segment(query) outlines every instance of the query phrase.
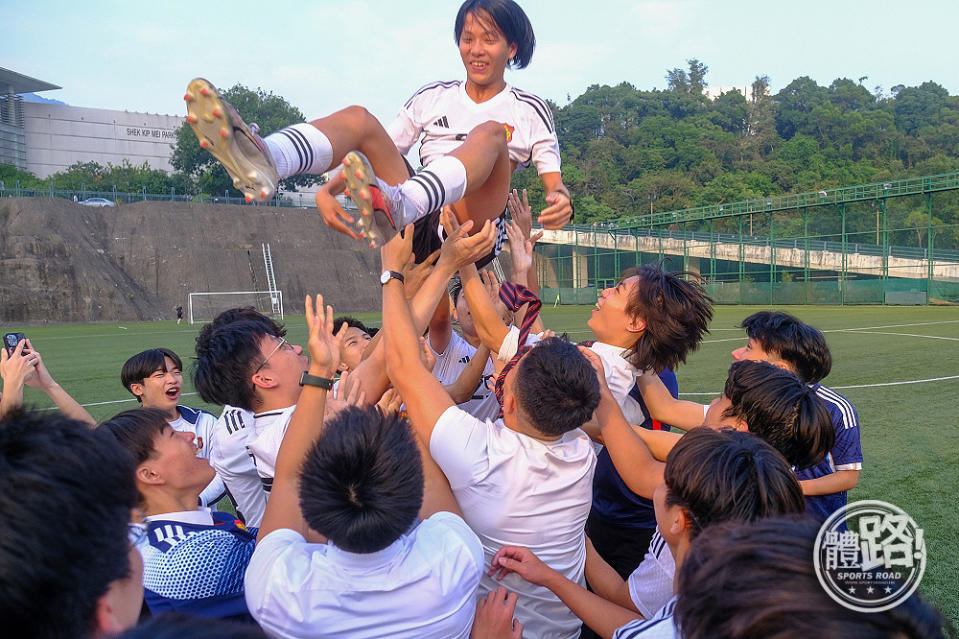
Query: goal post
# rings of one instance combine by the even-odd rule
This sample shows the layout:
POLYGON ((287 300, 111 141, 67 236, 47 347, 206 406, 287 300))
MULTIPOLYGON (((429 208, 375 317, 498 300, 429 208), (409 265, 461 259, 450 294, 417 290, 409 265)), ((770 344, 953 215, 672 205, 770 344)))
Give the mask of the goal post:
POLYGON ((264 314, 279 320, 284 320, 283 293, 280 289, 272 291, 221 291, 191 292, 188 296, 189 322, 191 325, 198 321, 207 321, 211 320, 222 311, 232 308, 250 306, 264 314))

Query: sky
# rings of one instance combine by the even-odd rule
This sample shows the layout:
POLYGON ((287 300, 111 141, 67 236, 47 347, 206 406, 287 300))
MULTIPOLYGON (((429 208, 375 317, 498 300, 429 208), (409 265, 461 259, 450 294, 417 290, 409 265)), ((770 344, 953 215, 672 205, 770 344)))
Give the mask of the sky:
MULTIPOLYGON (((432 81, 465 77, 452 34, 457 0, 338 0, 187 2, 0 0, 0 66, 64 87, 39 94, 76 106, 183 115, 183 92, 190 79, 201 75, 223 89, 238 83, 280 94, 312 120, 351 104, 362 104, 387 124, 417 87, 432 81)), ((711 87, 747 86, 759 75, 769 75, 773 94, 797 77, 808 76, 823 86, 842 76, 887 93, 895 85, 915 86, 930 79, 959 95, 959 68, 955 60, 955 27, 959 22, 958 0, 891 1, 825 0, 616 0, 577 2, 562 0, 520 0, 536 31, 537 47, 528 69, 507 72, 507 82, 563 105, 592 85, 627 82, 640 89, 666 88, 665 72, 695 58, 708 65, 707 84, 711 87)))

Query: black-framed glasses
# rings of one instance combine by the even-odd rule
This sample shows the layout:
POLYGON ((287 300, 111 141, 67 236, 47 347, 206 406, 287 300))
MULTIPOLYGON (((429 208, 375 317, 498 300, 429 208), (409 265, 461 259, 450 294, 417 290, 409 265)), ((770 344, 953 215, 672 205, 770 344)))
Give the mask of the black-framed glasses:
POLYGON ((263 361, 255 370, 253 374, 255 375, 257 373, 266 365, 275 353, 285 346, 289 346, 288 342, 282 337, 278 337, 279 341, 277 345, 263 361))

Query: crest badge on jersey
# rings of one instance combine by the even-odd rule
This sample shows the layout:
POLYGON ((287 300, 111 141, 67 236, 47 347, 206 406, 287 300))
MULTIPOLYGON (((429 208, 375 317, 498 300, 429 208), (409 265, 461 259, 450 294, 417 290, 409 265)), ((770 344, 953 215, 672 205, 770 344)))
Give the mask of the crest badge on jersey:
POLYGON ((515 127, 508 124, 504 123, 504 127, 506 131, 507 139, 507 145, 512 141, 513 132, 515 131, 515 127))
POLYGON ((196 444, 198 449, 201 450, 203 449, 203 438, 197 435, 196 440, 196 444))

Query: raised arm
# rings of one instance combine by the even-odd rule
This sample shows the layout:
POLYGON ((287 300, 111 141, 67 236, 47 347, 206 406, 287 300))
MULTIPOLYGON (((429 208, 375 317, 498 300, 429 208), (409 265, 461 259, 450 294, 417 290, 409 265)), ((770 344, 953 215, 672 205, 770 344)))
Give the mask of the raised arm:
POLYGON ((30 353, 24 354, 23 351, 26 347, 26 340, 21 340, 15 348, 12 354, 8 353, 5 347, 0 346, 0 377, 3 381, 3 394, 0 400, 0 417, 23 405, 23 389, 27 378, 34 374, 37 357, 30 353))
POLYGON ((601 430, 601 435, 618 474, 633 492, 651 500, 656 487, 662 483, 665 464, 655 459, 646 445, 623 416, 622 411, 609 389, 606 383, 602 362, 598 355, 589 349, 581 346, 580 350, 593 366, 598 378, 600 389, 600 402, 593 416, 601 430))
POLYGON ((705 413, 703 405, 674 398, 660 379, 658 375, 644 374, 638 377, 636 382, 650 415, 654 419, 677 427, 684 430, 702 426, 705 413))
MULTIPOLYGON (((309 529, 300 509, 298 488, 300 468, 309 451, 322 432, 328 391, 318 386, 304 385, 277 455, 273 485, 258 534, 257 542, 276 529, 292 529, 305 537, 309 536, 309 529)), ((340 349, 347 327, 345 322, 336 336, 332 332, 334 314, 331 306, 327 306, 324 312, 322 295, 317 294, 315 310, 311 296, 306 297, 305 308, 310 356, 309 374, 332 381, 339 358, 340 349)))
POLYGON ((546 229, 559 229, 565 226, 573 216, 573 209, 568 189, 563 183, 561 174, 559 171, 541 174, 547 208, 541 211, 538 222, 546 229))
POLYGON ((461 404, 471 399, 482 379, 485 368, 490 356, 490 351, 485 345, 481 344, 466 367, 453 383, 445 386, 448 393, 457 404, 461 404))
POLYGON ((605 638, 611 638, 616 629, 642 617, 637 612, 607 600, 595 593, 589 591, 543 563, 533 552, 526 548, 510 546, 504 546, 494 556, 491 562, 490 577, 497 573, 496 578, 501 579, 510 572, 515 572, 525 580, 551 590, 578 617, 595 632, 605 638))
POLYGON ((487 289, 474 264, 469 264, 460 269, 462 284, 462 294, 466 296, 466 300, 470 310, 478 336, 483 344, 492 352, 498 352, 509 330, 489 297, 487 289))
MULTIPOLYGON (((424 366, 420 358, 418 337, 404 293, 404 282, 392 277, 383 286, 383 316, 388 318, 382 330, 385 334, 384 341, 386 355, 387 373, 394 386, 406 402, 407 410, 414 430, 424 442, 429 443, 436 422, 445 410, 455 404, 440 383, 424 366)), ((408 225, 404 234, 395 237, 381 249, 381 257, 384 270, 398 270, 405 262, 412 249, 412 225, 408 225)))
POLYGON ((86 409, 82 406, 55 381, 47 369, 40 354, 33 347, 29 339, 26 339, 27 347, 36 357, 35 375, 29 376, 26 380, 26 385, 40 389, 48 396, 65 416, 85 423, 92 428, 96 426, 97 422, 86 409))

